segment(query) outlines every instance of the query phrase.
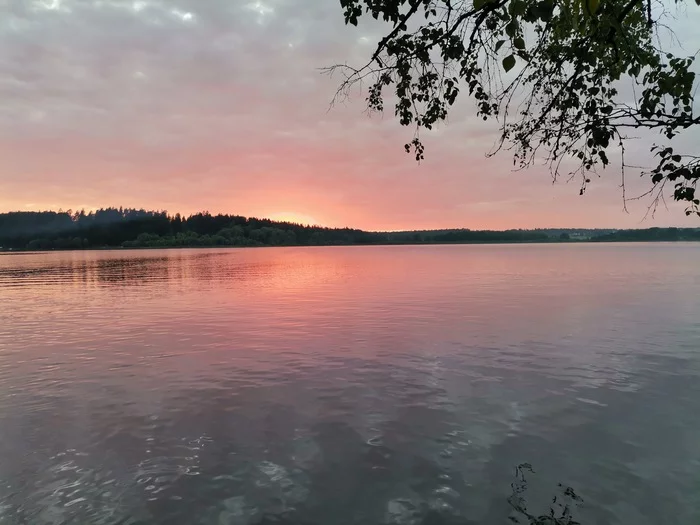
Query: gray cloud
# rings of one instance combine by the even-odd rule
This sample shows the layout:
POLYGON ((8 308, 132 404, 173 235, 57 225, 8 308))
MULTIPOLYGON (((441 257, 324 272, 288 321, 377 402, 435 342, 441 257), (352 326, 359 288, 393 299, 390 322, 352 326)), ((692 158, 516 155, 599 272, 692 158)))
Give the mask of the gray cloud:
MULTIPOLYGON (((358 29, 344 27, 341 9, 335 0, 5 0, 5 12, 0 21, 0 157, 0 207, 23 200, 32 203, 62 201, 67 205, 150 204, 158 196, 157 204, 175 209, 209 207, 248 212, 247 201, 263 202, 265 193, 281 187, 290 194, 290 207, 305 200, 304 194, 350 215, 377 221, 378 228, 413 221, 461 223, 499 217, 504 206, 520 206, 525 211, 547 207, 553 215, 573 208, 566 196, 575 194, 575 188, 551 189, 545 169, 512 175, 509 158, 486 160, 483 155, 495 138, 493 125, 474 118, 471 101, 458 105, 448 124, 428 137, 429 160, 418 168, 402 153, 401 146, 411 135, 390 116, 365 117, 361 95, 326 112, 338 81, 319 74, 318 67, 340 62, 361 63, 383 29, 379 23, 358 29)), ((585 207, 602 203, 610 220, 630 221, 621 214, 616 176, 599 185, 607 194, 576 206, 571 221, 583 216, 585 207)), ((687 18, 678 23, 681 31, 692 35, 695 27, 687 18)))

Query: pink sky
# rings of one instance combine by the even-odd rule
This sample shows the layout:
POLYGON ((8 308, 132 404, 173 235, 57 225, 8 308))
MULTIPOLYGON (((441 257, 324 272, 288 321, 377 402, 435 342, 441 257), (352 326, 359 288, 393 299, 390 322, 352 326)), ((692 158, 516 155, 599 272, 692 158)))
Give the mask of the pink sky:
MULTIPOLYGON (((494 125, 475 119, 472 102, 465 99, 456 108, 448 124, 424 136, 428 158, 418 166, 401 147, 412 137, 412 130, 400 127, 390 114, 368 117, 364 112, 364 94, 357 92, 347 103, 327 111, 338 81, 321 75, 317 68, 339 62, 362 63, 383 27, 345 28, 341 9, 335 0, 268 0, 257 2, 218 0, 10 0, 0 26, 0 211, 117 206, 141 207, 187 213, 203 210, 280 218, 297 218, 333 226, 348 225, 367 229, 474 228, 700 226, 697 218, 684 218, 682 207, 672 203, 642 223, 648 201, 629 203, 630 214, 623 212, 619 173, 611 168, 592 184, 584 198, 578 195, 578 182, 553 184, 545 167, 516 173, 507 154, 491 159, 484 157, 496 138, 494 125)), ((676 23, 679 35, 692 35, 700 22, 700 9, 688 9, 687 18, 676 23)), ((628 172, 628 194, 638 194, 647 189, 647 182, 628 172)), ((643 160, 649 142, 640 140, 627 154, 643 160)))

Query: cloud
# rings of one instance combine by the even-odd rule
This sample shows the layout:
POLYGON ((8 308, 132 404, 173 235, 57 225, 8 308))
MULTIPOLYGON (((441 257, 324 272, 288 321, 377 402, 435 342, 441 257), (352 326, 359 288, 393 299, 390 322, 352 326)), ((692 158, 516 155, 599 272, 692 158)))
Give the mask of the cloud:
MULTIPOLYGON (((344 27, 340 5, 328 0, 6 0, 6 12, 0 21, 0 183, 0 209, 20 209, 29 201, 43 207, 58 201, 66 208, 89 202, 92 207, 117 204, 164 208, 187 212, 203 209, 259 215, 284 211, 306 214, 328 223, 380 228, 454 226, 534 226, 547 224, 632 224, 642 215, 624 216, 614 176, 608 177, 585 199, 578 199, 575 185, 552 188, 545 169, 513 174, 510 158, 486 159, 484 155, 495 139, 493 125, 476 120, 471 102, 459 104, 446 126, 427 136, 428 159, 419 167, 402 152, 402 144, 411 138, 411 130, 400 127, 390 115, 365 116, 362 94, 327 111, 338 81, 318 73, 320 67, 339 62, 361 63, 384 28, 375 22, 359 29, 344 27)), ((663 220, 682 221, 677 209, 663 220)))

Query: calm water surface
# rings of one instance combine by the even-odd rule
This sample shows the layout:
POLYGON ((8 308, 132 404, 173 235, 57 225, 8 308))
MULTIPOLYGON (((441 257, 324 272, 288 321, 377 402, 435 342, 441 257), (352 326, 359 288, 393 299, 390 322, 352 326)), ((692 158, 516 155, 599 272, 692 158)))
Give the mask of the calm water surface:
POLYGON ((584 524, 700 524, 700 244, 384 247, 78 252, 0 255, 0 524, 362 524, 506 524, 514 465, 529 461, 537 472, 529 478, 528 500, 533 511, 546 511, 559 482, 573 486, 586 501, 576 514, 584 524))

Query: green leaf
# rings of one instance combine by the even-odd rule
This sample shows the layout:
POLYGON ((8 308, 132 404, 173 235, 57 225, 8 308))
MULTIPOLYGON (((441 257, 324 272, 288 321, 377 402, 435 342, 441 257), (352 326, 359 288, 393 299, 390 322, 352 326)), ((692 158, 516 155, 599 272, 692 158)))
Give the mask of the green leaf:
POLYGON ((594 15, 598 9, 600 4, 600 0, 585 0, 587 10, 590 15, 594 15))
POLYGON ((474 0, 473 2, 473 6, 475 10, 478 10, 483 8, 490 0, 474 0))
POLYGON ((525 43, 523 38, 519 37, 514 40, 514 45, 516 49, 520 50, 524 50, 525 48, 525 43))
POLYGON ((505 72, 509 72, 515 65, 516 61, 515 56, 511 54, 503 59, 502 63, 504 68, 505 72))
POLYGON ((495 50, 497 53, 504 44, 505 44, 505 40, 500 40, 496 43, 495 50))

